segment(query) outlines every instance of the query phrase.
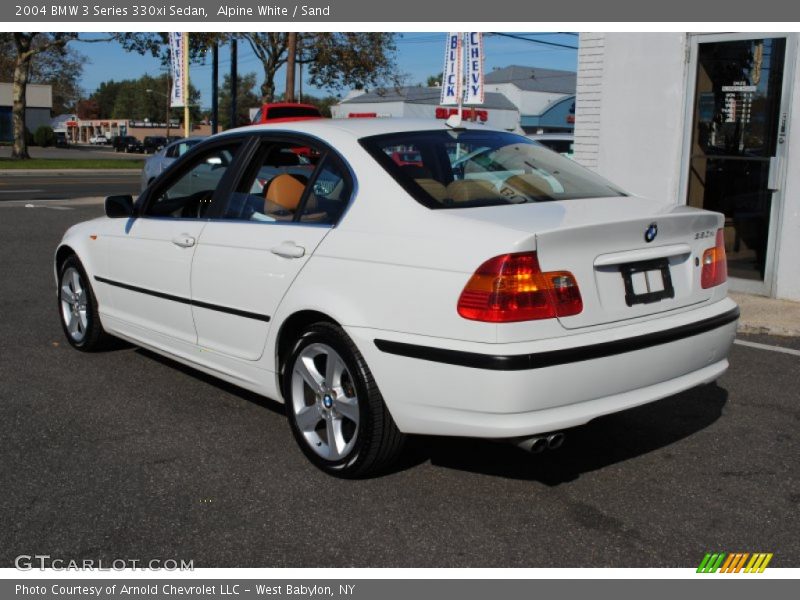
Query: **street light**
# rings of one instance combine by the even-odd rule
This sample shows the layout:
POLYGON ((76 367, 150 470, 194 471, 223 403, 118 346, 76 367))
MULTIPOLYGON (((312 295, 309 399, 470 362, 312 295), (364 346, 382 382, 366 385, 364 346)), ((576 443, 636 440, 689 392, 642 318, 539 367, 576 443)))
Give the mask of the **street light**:
MULTIPOLYGON (((165 94, 161 92, 151 89, 146 89, 146 93, 153 94, 157 94, 165 97, 166 101, 166 137, 169 138, 170 136, 170 93, 165 94)), ((170 84, 168 79, 168 88, 170 84)))

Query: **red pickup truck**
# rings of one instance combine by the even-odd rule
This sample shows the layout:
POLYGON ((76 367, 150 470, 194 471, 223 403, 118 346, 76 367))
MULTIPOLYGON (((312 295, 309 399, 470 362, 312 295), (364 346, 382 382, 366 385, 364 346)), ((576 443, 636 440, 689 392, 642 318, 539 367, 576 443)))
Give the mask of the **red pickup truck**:
POLYGON ((324 118, 319 109, 315 106, 309 104, 289 103, 264 103, 252 119, 252 124, 258 124, 297 121, 324 118))

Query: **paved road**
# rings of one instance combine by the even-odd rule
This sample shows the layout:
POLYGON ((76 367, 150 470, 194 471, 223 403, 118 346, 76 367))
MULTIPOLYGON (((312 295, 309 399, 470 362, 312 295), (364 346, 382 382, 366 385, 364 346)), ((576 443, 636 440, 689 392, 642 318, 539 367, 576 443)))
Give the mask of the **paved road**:
MULTIPOLYGON (((45 148, 34 146, 29 147, 29 153, 32 158, 71 159, 139 159, 143 160, 147 157, 142 154, 128 154, 121 152, 117 154, 111 146, 105 145, 101 146, 79 145, 73 145, 68 148, 61 148, 49 147, 45 148)), ((0 146, 0 157, 6 158, 11 156, 12 149, 11 146, 0 146)))
MULTIPOLYGON (((562 450, 532 458, 506 446, 470 440, 418 439, 396 472, 370 481, 339 481, 312 469, 295 445, 279 405, 130 346, 91 356, 72 351, 61 337, 50 260, 60 234, 70 224, 99 214, 100 206, 52 206, 50 209, 0 205, 2 312, 0 320, 0 566, 11 566, 15 555, 40 553, 67 558, 182 558, 204 567, 260 566, 439 566, 638 567, 695 566, 708 550, 774 552, 773 566, 800 566, 800 357, 737 346, 731 352, 732 369, 717 382, 571 431, 562 450)), ((782 343, 779 339, 761 337, 759 342, 782 343)))
POLYGON ((26 201, 48 199, 68 199, 95 196, 93 197, 129 193, 136 197, 140 190, 140 175, 136 173, 118 173, 107 170, 96 172, 88 170, 80 173, 56 173, 6 174, 0 175, 0 203, 7 201, 26 201))

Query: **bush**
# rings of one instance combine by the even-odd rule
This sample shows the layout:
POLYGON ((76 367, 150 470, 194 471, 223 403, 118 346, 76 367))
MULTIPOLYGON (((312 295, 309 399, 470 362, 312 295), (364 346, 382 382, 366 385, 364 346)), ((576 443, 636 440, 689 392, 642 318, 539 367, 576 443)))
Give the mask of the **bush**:
POLYGON ((35 145, 42 147, 52 146, 55 141, 55 135, 53 129, 49 126, 44 125, 37 128, 33 136, 35 145))
POLYGON ((35 144, 34 143, 34 136, 26 126, 25 131, 25 137, 26 145, 30 146, 35 144))

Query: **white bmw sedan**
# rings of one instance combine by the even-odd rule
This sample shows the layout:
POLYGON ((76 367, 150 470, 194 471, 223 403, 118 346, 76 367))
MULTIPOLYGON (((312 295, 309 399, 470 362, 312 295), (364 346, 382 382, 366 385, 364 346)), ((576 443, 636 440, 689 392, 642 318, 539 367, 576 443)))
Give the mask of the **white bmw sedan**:
POLYGON ((479 126, 417 120, 365 119, 294 122, 238 129, 209 138, 178 159, 133 202, 129 195, 106 198, 106 216, 69 228, 55 255, 59 312, 67 339, 77 350, 94 351, 114 335, 286 404, 291 430, 308 459, 328 473, 353 478, 381 471, 400 453, 406 433, 506 439, 534 451, 561 444, 563 430, 709 382, 725 372, 739 309, 727 296, 722 214, 631 196, 595 174, 524 137, 479 126), (394 159, 408 153, 419 157, 411 162, 394 159))

